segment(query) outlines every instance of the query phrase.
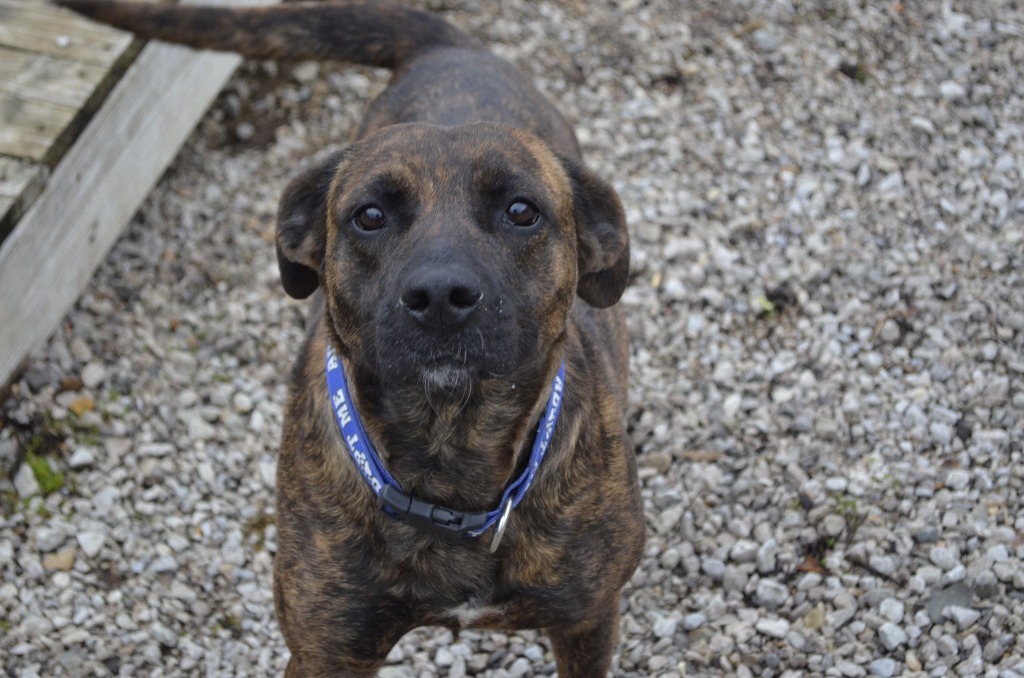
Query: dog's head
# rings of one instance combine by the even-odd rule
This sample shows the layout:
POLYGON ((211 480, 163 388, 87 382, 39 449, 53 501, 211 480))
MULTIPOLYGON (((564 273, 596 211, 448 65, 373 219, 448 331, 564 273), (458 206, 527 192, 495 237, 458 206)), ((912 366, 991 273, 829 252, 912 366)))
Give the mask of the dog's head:
POLYGON ((509 373, 526 357, 549 348, 563 334, 575 296, 596 307, 607 307, 619 300, 628 279, 629 246, 622 206, 612 188, 575 162, 558 158, 543 141, 525 132, 495 124, 442 127, 415 124, 389 127, 357 142, 294 179, 286 189, 279 210, 277 250, 283 288, 293 297, 305 298, 322 286, 333 327, 352 361, 389 381, 453 386, 509 373))

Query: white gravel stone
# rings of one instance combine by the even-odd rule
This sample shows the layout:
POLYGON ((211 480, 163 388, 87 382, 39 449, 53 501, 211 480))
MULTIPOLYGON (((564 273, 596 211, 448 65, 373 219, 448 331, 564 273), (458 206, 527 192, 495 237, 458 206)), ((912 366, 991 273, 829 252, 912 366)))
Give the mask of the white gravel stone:
POLYGON ((777 582, 767 579, 762 579, 758 583, 755 593, 755 601, 760 605, 767 609, 772 610, 779 608, 786 602, 789 597, 789 592, 786 586, 777 582))
POLYGON ((160 574, 172 572, 178 569, 179 564, 176 558, 170 555, 166 555, 156 559, 151 564, 148 569, 155 574, 160 574))
POLYGON ((712 558, 707 558, 702 561, 702 569, 713 581, 720 581, 724 578, 726 570, 725 564, 720 560, 712 558))
POLYGON ((13 479, 13 483, 16 491, 21 498, 28 498, 39 494, 41 490, 38 482, 30 466, 24 463, 19 466, 13 479))
POLYGON ((138 446, 138 455, 142 457, 162 457, 173 454, 177 451, 173 444, 165 443, 151 443, 138 446))
POLYGON ((966 628, 976 623, 981 618, 981 613, 976 610, 956 605, 951 605, 943 610, 943 614, 947 617, 952 620, 962 629, 966 628))
POLYGON ((947 100, 952 101, 964 98, 966 95, 966 89, 960 84, 954 81, 948 80, 941 83, 939 87, 942 97, 947 100))
POLYGON ((159 622, 154 622, 150 627, 150 635, 162 645, 168 648, 172 648, 176 646, 178 642, 178 638, 176 634, 167 627, 159 622))
POLYGON ((779 547, 778 543, 774 538, 770 538, 763 543, 758 549, 756 560, 758 572, 762 574, 770 574, 776 570, 779 551, 779 547))
POLYGON ((320 64, 312 61, 306 61, 295 67, 292 72, 292 76, 300 83, 310 83, 316 79, 320 70, 320 64))
POLYGON ((730 551, 730 558, 737 562, 750 562, 756 559, 759 547, 758 544, 750 540, 740 539, 734 545, 730 551))
POLYGON ((244 392, 237 392, 232 399, 232 406, 235 412, 241 414, 245 414, 251 412, 253 408, 253 403, 251 398, 244 392))
POLYGON ((701 613, 692 613, 683 617, 682 624, 683 629, 687 631, 692 631, 702 626, 706 623, 707 619, 706 615, 701 613))
POLYGON ((666 534, 676 529, 684 511, 684 507, 680 505, 675 505, 667 509, 661 513, 655 526, 657 531, 662 534, 666 534))
POLYGON ((886 649, 892 651, 906 643, 908 639, 907 633, 899 626, 891 622, 884 622, 878 629, 879 640, 886 649))
POLYGON ((885 577, 891 577, 898 571, 899 563, 897 559, 891 555, 881 554, 872 554, 869 558, 869 565, 872 570, 885 577))
POLYGON ((785 638, 789 632, 790 626, 789 622, 783 619, 763 618, 756 623, 755 627, 758 632, 763 634, 772 638, 780 639, 785 638))
POLYGON ((204 441, 209 440, 215 437, 217 432, 215 428, 206 421, 199 413, 194 412, 186 415, 186 419, 188 431, 188 438, 192 441, 204 441))
POLYGON ((896 674, 897 668, 897 663, 894 659, 887 657, 872 660, 869 666, 869 671, 871 675, 883 678, 890 678, 896 674))
POLYGON ((839 476, 834 476, 826 479, 825 484, 826 489, 831 492, 845 492, 849 484, 848 480, 846 478, 839 476))
POLYGON ((892 598, 887 598, 880 603, 879 610, 880 614, 889 621, 893 623, 898 624, 902 621, 905 613, 905 607, 902 602, 892 598))
POLYGON ((54 551, 64 544, 67 534, 63 528, 59 527, 48 527, 44 526, 39 528, 35 531, 35 541, 37 546, 41 551, 46 552, 54 551))
POLYGON ((932 439, 936 444, 947 447, 952 443, 953 433, 952 427, 947 424, 940 422, 935 422, 930 425, 929 430, 932 439))
POLYGON ((92 505, 95 511, 101 515, 107 515, 114 507, 120 495, 120 493, 116 487, 108 486, 99 490, 92 498, 92 505))
POLYGON ((660 558, 660 562, 663 569, 671 571, 679 565, 682 559, 681 555, 678 549, 670 548, 664 551, 660 558))
POLYGON ((103 532, 91 530, 80 532, 77 536, 77 541, 83 552, 87 557, 94 558, 99 554, 105 544, 106 536, 103 532))
POLYGON ((840 674, 840 675, 853 678, 853 677, 866 676, 866 670, 857 664, 847 660, 841 660, 836 663, 835 668, 840 674))
POLYGON ((846 529, 846 520, 841 516, 833 514, 829 514, 822 520, 822 529, 825 535, 832 537, 840 536, 846 529))
POLYGON ((655 621, 653 625, 653 632, 656 637, 661 638, 671 638, 675 634, 679 621, 678 619, 671 617, 664 617, 655 621))
POLYGON ((945 485, 951 489, 956 490, 964 490, 970 483, 971 477, 969 471, 962 469, 955 469, 950 471, 946 478, 945 485))
POLYGON ((103 365, 96 362, 89 362, 83 369, 81 375, 81 379, 84 386, 89 389, 96 389, 106 380, 106 370, 103 365))
POLYGON ((946 571, 951 570, 961 564, 959 560, 959 555, 954 548, 943 546, 933 546, 929 552, 929 559, 937 566, 946 571))
POLYGON ((520 657, 514 661, 507 671, 510 678, 517 678, 521 676, 525 676, 531 669, 530 662, 524 657, 520 657))
POLYGON ((454 662, 455 658, 447 648, 441 646, 434 655, 434 664, 441 667, 450 667, 454 662))
POLYGON ((68 466, 72 469, 79 470, 95 464, 95 455, 93 450, 87 447, 78 447, 68 461, 68 466))

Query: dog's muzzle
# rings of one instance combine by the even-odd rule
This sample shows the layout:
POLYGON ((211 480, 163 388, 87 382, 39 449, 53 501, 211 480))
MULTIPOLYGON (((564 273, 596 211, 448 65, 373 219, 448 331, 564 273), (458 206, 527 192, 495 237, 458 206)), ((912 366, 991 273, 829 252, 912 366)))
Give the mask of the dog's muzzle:
POLYGON ((422 262, 400 278, 378 315, 376 343, 380 370, 383 376, 407 382, 415 382, 445 390, 458 387, 478 379, 507 374, 515 364, 522 351, 515 307, 503 299, 495 282, 464 262, 422 262))

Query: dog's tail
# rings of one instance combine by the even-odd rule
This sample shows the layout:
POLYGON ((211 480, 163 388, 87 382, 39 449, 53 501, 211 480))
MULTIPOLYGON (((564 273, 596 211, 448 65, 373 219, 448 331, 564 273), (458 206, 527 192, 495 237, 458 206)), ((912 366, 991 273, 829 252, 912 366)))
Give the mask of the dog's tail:
POLYGON ((430 13, 382 1, 357 0, 323 3, 300 2, 260 7, 226 7, 128 2, 117 0, 56 0, 57 4, 90 18, 136 34, 141 37, 186 45, 194 48, 232 52, 255 58, 294 60, 340 61, 394 69, 420 52, 439 47, 479 48, 481 44, 468 34, 430 13))

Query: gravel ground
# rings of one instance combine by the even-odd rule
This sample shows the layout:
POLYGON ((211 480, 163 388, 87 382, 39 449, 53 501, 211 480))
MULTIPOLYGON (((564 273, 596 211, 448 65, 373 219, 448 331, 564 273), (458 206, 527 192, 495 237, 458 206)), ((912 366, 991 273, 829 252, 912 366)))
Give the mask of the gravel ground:
MULTIPOLYGON (((617 676, 1024 676, 1024 73, 1024 7, 1014 0, 817 0, 812 2, 422 0, 520 64, 577 124, 587 158, 621 192, 634 233, 635 279, 626 296, 634 355, 629 423, 639 457, 648 530, 647 556, 626 592, 617 676)), ((272 613, 271 566, 275 548, 273 480, 288 366, 301 335, 305 308, 279 289, 272 245, 273 216, 281 187, 304 159, 342 143, 385 78, 383 72, 308 64, 248 63, 232 81, 54 336, 38 350, 1 408, 0 657, 9 675, 267 675, 281 672, 288 657, 272 613)), ((423 628, 401 641, 382 677, 553 675, 551 648, 541 634, 463 633, 423 628)))

